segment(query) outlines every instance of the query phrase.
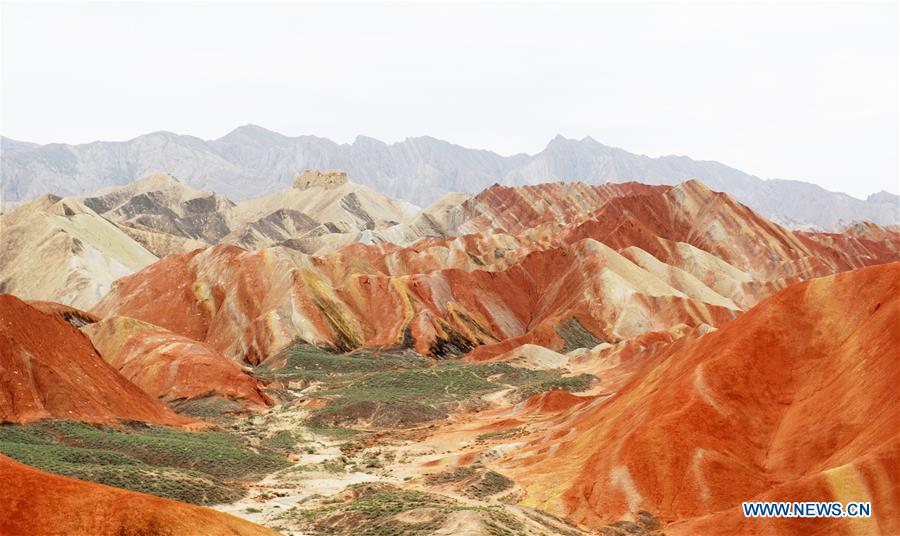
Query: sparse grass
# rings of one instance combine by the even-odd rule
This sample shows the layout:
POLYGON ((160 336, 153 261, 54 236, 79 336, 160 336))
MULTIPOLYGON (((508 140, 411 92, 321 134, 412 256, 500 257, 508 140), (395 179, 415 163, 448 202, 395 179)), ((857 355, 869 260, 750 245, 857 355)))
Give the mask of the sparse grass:
POLYGON ((260 447, 268 451, 282 455, 289 455, 294 451, 298 441, 293 431, 289 430, 283 430, 275 433, 270 436, 265 438, 260 441, 260 447))
POLYGON ((246 413, 246 410, 237 402, 220 397, 204 397, 206 398, 193 399, 182 402, 176 406, 177 412, 190 416, 209 421, 213 421, 222 424, 230 424, 237 421, 237 416, 246 413))
POLYGON ((452 470, 445 471, 440 473, 433 474, 425 476, 425 483, 430 486, 459 482, 476 476, 477 472, 475 468, 470 466, 464 467, 457 467, 452 470))
POLYGON ((313 419, 309 419, 303 423, 311 432, 317 435, 321 435, 336 440, 343 440, 350 439, 358 435, 360 432, 355 429, 337 426, 327 426, 313 419))
POLYGON ((520 387, 515 391, 515 398, 519 401, 525 400, 536 394, 551 391, 579 392, 589 390, 597 378, 589 374, 581 374, 577 376, 565 377, 557 377, 520 387))
POLYGON ((477 482, 473 483, 467 490, 467 494, 473 497, 482 499, 509 489, 514 485, 513 481, 501 474, 494 471, 486 471, 481 475, 481 479, 477 482))
POLYGON ((29 465, 58 474, 198 504, 211 504, 236 500, 243 495, 242 487, 237 480, 261 475, 289 465, 286 461, 274 455, 252 452, 241 437, 223 432, 190 432, 157 426, 135 425, 116 428, 105 426, 96 427, 70 421, 49 421, 22 426, 12 425, 0 426, 0 452, 29 465))
POLYGON ((525 429, 521 427, 510 428, 510 429, 494 431, 481 434, 476 437, 476 442, 483 442, 493 440, 508 439, 520 436, 526 433, 525 429))
POLYGON ((337 376, 344 377, 360 374, 422 366, 428 362, 425 358, 387 354, 375 354, 371 352, 359 352, 347 355, 330 353, 305 344, 301 344, 287 350, 287 362, 283 368, 272 370, 265 368, 257 368, 253 373, 262 379, 280 379, 299 380, 306 379, 319 381, 333 379, 337 376))
POLYGON ((442 418, 449 404, 476 399, 484 395, 509 387, 517 387, 516 396, 522 399, 540 392, 552 390, 580 391, 590 387, 593 376, 561 377, 558 371, 534 370, 513 366, 507 363, 471 363, 463 361, 431 361, 420 357, 386 353, 359 352, 347 355, 332 354, 303 344, 288 350, 285 367, 277 370, 257 369, 257 376, 293 380, 309 380, 320 382, 315 395, 332 400, 328 406, 314 411, 306 424, 315 432, 338 439, 350 438, 354 433, 351 429, 335 426, 359 421, 370 422, 376 427, 403 427, 442 418), (380 403, 374 407, 367 403, 380 403))
POLYGON ((382 484, 360 484, 353 487, 357 495, 356 499, 336 504, 327 504, 312 508, 295 508, 285 513, 284 517, 306 522, 304 529, 314 534, 383 536, 432 534, 442 526, 450 513, 462 510, 479 511, 491 535, 521 534, 525 527, 500 507, 487 507, 466 505, 440 495, 414 490, 404 490, 382 484), (408 511, 429 509, 431 515, 422 515, 420 521, 398 520, 395 515, 408 511))
POLYGON ((576 318, 572 317, 567 322, 561 323, 556 327, 556 332, 565 342, 565 346, 559 350, 562 353, 567 353, 578 348, 592 348, 601 342, 579 322, 576 318))
POLYGON ((425 368, 384 371, 368 374, 344 387, 323 392, 323 396, 338 397, 338 403, 348 403, 362 401, 414 401, 427 404, 433 404, 464 399, 500 389, 502 387, 486 379, 499 371, 495 364, 481 365, 471 365, 454 362, 445 362, 437 366, 425 368))

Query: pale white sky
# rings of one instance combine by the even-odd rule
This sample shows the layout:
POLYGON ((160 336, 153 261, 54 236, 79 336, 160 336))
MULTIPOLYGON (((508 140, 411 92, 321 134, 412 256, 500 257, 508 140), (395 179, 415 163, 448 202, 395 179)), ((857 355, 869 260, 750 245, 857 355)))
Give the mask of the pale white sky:
POLYGON ((898 193, 898 3, 818 3, 381 4, 193 3, 20 4, 3 2, 0 134, 25 141, 81 143, 96 140, 123 140, 158 129, 216 139, 240 124, 253 123, 290 135, 314 134, 349 143, 360 133, 390 142, 424 134, 505 154, 540 151, 553 136, 585 137, 648 155, 683 154, 699 159, 717 160, 762 177, 802 179, 861 197, 882 189, 898 193))

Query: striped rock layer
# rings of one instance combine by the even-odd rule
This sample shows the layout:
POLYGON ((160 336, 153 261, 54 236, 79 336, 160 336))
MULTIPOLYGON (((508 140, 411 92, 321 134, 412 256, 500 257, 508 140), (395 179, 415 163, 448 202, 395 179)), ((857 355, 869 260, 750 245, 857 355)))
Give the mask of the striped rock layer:
POLYGON ((617 364, 633 363, 623 383, 609 390, 614 393, 560 415, 559 420, 499 464, 526 489, 525 502, 594 529, 620 519, 634 519, 642 509, 654 513, 666 524, 666 534, 896 534, 900 529, 896 465, 900 462, 900 409, 895 388, 900 380, 900 262, 843 273, 796 284, 772 296, 724 327, 701 337, 689 335, 667 344, 664 336, 655 335, 635 346, 615 348, 617 364), (748 501, 871 501, 873 517, 864 519, 746 519, 740 503, 748 501))
POLYGON ((102 317, 121 315, 143 320, 204 343, 236 360, 259 363, 296 340, 336 349, 412 347, 426 356, 445 357, 469 353, 472 359, 486 359, 528 342, 556 349, 618 341, 676 326, 722 326, 766 296, 797 281, 900 259, 900 232, 877 227, 843 234, 795 233, 766 220, 724 194, 713 192, 695 180, 674 187, 557 185, 516 188, 493 187, 430 222, 445 232, 480 229, 477 233, 455 237, 432 236, 405 247, 388 244, 354 244, 322 257, 311 257, 281 246, 250 252, 229 244, 170 256, 129 277, 122 278, 91 312, 102 317))

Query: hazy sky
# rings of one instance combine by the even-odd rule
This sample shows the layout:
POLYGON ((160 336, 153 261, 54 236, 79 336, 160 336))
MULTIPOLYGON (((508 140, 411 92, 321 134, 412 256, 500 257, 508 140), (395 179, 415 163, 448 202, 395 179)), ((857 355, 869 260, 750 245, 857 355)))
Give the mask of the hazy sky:
POLYGON ((160 129, 215 139, 241 124, 254 123, 289 135, 314 134, 349 143, 360 133, 389 142, 424 134, 505 154, 540 151, 553 136, 585 137, 648 155, 679 154, 720 161, 765 178, 795 178, 859 196, 883 189, 898 193, 898 3, 803 3, 395 4, 175 3, 21 4, 2 3, 2 103, 0 133, 26 141, 79 143, 97 140, 121 140, 160 129))

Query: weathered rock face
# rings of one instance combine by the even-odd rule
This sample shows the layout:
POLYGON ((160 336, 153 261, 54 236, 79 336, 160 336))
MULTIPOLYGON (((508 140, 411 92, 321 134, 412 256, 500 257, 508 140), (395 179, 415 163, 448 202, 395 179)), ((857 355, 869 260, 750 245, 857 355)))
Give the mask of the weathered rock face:
POLYGON ((97 193, 83 199, 83 203, 98 213, 126 228, 178 237, 184 241, 194 240, 203 243, 213 243, 229 233, 227 215, 234 203, 216 194, 195 190, 169 174, 157 172, 148 175, 124 187, 97 193))
POLYGON ((226 357, 208 345, 171 332, 163 328, 127 317, 112 317, 92 324, 83 328, 104 360, 113 366, 126 378, 152 396, 173 403, 199 398, 219 397, 237 402, 251 409, 258 409, 265 406, 267 400, 256 381, 242 370, 238 363, 226 357))
POLYGON ((126 379, 102 359, 86 336, 59 316, 42 312, 11 295, 0 295, 0 368, 3 372, 3 382, 0 386, 0 422, 22 423, 51 418, 80 420, 86 422, 112 422, 120 420, 132 420, 171 425, 182 425, 190 422, 176 415, 161 402, 151 397, 126 379))
POLYGON ((323 171, 317 170, 306 170, 296 174, 293 179, 293 186, 294 188, 303 190, 316 187, 327 189, 332 189, 347 183, 348 180, 346 172, 337 170, 327 170, 323 171))
POLYGON ((642 509, 655 513, 666 524, 666 534, 794 534, 895 533, 900 530, 895 467, 900 453, 900 407, 896 400, 900 354, 900 262, 852 271, 796 284, 772 296, 717 331, 673 343, 667 349, 639 362, 628 380, 606 401, 575 408, 557 428, 530 442, 503 463, 504 473, 515 477, 527 487, 525 502, 595 528, 619 519, 628 519, 642 509), (746 519, 739 508, 743 500, 811 501, 872 501, 872 517, 867 519, 746 519), (553 450, 548 450, 548 436, 556 437, 553 450))
POLYGON ((72 534, 89 534, 97 536, 141 535, 162 534, 174 536, 191 536, 201 529, 203 534, 213 536, 276 536, 275 532, 249 522, 211 509, 51 474, 24 465, 0 455, 0 503, 4 504, 0 517, 0 534, 9 535, 72 534))
POLYGON ((884 230, 879 241, 854 236, 793 233, 762 218, 725 195, 714 193, 694 181, 676 187, 553 185, 485 192, 459 212, 456 228, 492 229, 451 239, 425 238, 406 248, 388 244, 352 245, 322 257, 308 257, 280 247, 250 253, 228 245, 168 258, 134 276, 121 279, 93 312, 101 316, 126 315, 162 326, 174 332, 206 342, 234 359, 257 363, 295 340, 343 350, 365 347, 411 346, 422 354, 443 357, 471 352, 472 359, 487 359, 528 342, 561 350, 579 331, 595 342, 615 342, 678 325, 721 325, 769 294, 798 280, 897 259, 900 233, 884 230))

